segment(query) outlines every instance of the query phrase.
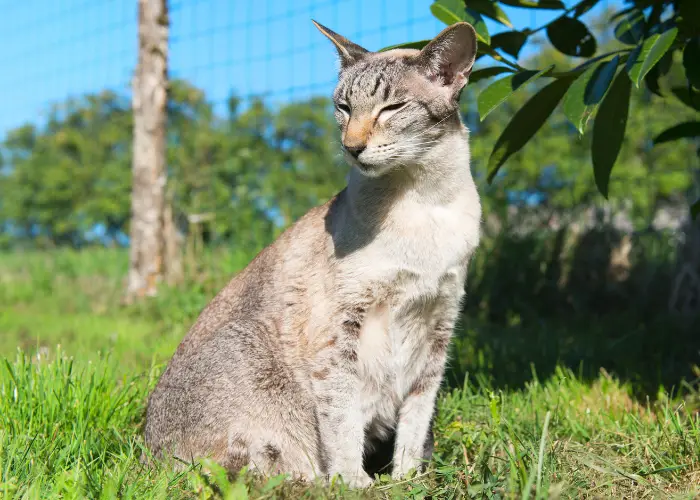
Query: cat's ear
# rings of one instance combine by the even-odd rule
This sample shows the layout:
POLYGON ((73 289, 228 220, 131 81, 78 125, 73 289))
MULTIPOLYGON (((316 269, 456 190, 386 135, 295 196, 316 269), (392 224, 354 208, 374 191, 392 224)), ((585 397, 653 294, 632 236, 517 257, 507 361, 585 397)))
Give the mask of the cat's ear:
POLYGON ((475 30, 469 23, 460 22, 447 27, 422 49, 415 59, 417 63, 432 81, 451 88, 457 93, 466 85, 476 58, 477 50, 477 42, 475 30))
POLYGON ((340 57, 341 69, 343 69, 355 63, 364 57, 369 51, 327 28, 313 20, 312 21, 319 30, 320 32, 332 41, 336 48, 340 57))

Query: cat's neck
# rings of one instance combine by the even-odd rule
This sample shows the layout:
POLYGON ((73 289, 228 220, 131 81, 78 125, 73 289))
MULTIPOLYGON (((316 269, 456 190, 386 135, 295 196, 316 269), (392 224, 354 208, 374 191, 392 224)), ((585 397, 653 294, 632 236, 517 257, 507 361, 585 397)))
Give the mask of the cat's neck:
POLYGON ((380 177, 375 178, 364 176, 353 167, 349 176, 347 192, 349 205, 354 216, 363 219, 382 219, 396 203, 407 198, 422 205, 431 206, 446 205, 462 196, 475 196, 476 192, 470 170, 470 155, 467 129, 461 126, 460 130, 445 135, 417 162, 405 162, 405 167, 394 170, 380 177))

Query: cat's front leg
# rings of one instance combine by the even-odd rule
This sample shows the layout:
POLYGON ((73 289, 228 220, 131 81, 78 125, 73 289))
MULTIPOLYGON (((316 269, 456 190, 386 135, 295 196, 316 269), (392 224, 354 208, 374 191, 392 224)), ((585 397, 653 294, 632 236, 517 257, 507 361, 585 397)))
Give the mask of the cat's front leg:
POLYGON ((330 477, 339 474, 350 487, 363 488, 372 484, 372 480, 363 468, 364 437, 364 421, 360 396, 361 390, 358 366, 358 349, 361 318, 360 312, 354 312, 344 321, 337 336, 331 336, 325 363, 312 373, 312 380, 318 403, 318 416, 320 436, 325 453, 326 468, 330 477))
POLYGON ((432 438, 432 420, 434 412, 436 398, 443 375, 447 349, 452 333, 454 322, 451 318, 438 322, 430 339, 428 361, 414 382, 400 409, 393 460, 393 470, 392 475, 395 479, 403 477, 412 469, 421 470, 425 464, 426 456, 426 440, 432 438))
POLYGON ((425 460, 429 458, 425 456, 426 444, 426 439, 429 439, 431 422, 433 415, 434 403, 440 384, 442 372, 423 379, 421 383, 415 386, 405 400, 400 411, 396 437, 396 442, 393 460, 393 469, 392 476, 396 479, 403 477, 412 469, 421 470, 425 464, 425 460))

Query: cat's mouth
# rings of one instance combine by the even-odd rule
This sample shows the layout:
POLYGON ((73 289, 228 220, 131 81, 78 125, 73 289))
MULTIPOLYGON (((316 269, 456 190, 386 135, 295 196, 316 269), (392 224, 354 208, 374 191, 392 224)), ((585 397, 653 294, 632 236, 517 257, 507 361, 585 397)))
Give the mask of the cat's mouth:
POLYGON ((346 157, 350 164, 355 166, 363 172, 370 171, 377 168, 375 166, 368 163, 364 162, 357 157, 350 154, 346 154, 346 157))
POLYGON ((369 174, 377 170, 377 167, 363 163, 359 161, 356 161, 356 165, 359 170, 360 170, 364 173, 369 174))
POLYGON ((395 167, 392 162, 382 161, 375 157, 377 155, 371 155, 367 158, 356 157, 348 153, 345 156, 349 164, 354 167, 364 176, 373 178, 382 176, 388 171, 395 167))

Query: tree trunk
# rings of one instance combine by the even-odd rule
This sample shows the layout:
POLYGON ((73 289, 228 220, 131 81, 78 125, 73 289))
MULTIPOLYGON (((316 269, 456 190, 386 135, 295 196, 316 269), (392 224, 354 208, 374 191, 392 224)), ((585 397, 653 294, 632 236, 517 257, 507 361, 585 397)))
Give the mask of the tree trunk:
POLYGON ((169 278, 179 275, 179 260, 173 246, 175 230, 169 203, 166 199, 165 140, 167 93, 168 20, 167 0, 138 0, 138 29, 139 47, 138 62, 133 80, 132 99, 133 117, 132 206, 130 233, 130 264, 126 297, 127 302, 146 296, 154 296, 157 291, 157 286, 164 276, 169 278))
POLYGON ((172 194, 166 197, 163 216, 164 268, 166 281, 169 285, 173 285, 182 282, 183 278, 183 264, 181 256, 182 240, 182 236, 178 231, 175 222, 172 207, 172 194))

